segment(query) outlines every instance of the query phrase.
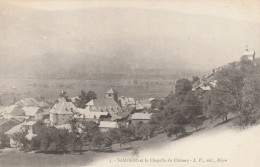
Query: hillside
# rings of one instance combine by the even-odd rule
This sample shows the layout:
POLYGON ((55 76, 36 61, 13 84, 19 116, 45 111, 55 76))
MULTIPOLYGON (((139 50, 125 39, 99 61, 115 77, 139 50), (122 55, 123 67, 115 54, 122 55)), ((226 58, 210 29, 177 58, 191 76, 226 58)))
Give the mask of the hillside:
POLYGON ((183 139, 172 142, 171 141, 163 145, 154 144, 154 147, 146 148, 140 150, 138 156, 133 155, 131 152, 122 153, 118 153, 110 155, 103 159, 99 159, 90 165, 92 167, 99 167, 106 166, 110 162, 111 166, 117 167, 118 166, 150 166, 167 166, 190 167, 206 167, 210 166, 219 167, 242 167, 247 166, 254 167, 258 167, 260 164, 258 160, 260 152, 260 144, 258 140, 260 136, 259 134, 260 126, 252 127, 246 130, 242 131, 238 131, 234 129, 227 128, 227 125, 222 126, 208 130, 200 132, 191 136, 187 137, 183 139), (129 159, 134 158, 138 159, 142 159, 146 158, 149 162, 127 162, 117 162, 118 160, 124 158, 129 159), (167 162, 168 159, 171 159, 179 162, 167 162), (162 162, 162 158, 166 160, 166 162, 162 162), (195 158, 197 162, 193 162, 194 158, 195 158), (201 158, 201 162, 198 162, 200 158, 201 158), (180 162, 185 161, 187 162, 180 162))

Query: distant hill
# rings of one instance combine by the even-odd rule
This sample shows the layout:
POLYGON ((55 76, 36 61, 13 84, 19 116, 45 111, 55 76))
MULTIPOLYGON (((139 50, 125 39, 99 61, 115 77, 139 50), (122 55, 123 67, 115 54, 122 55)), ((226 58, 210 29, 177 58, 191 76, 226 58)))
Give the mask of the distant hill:
POLYGON ((98 8, 77 10, 61 11, 48 11, 9 6, 6 5, 6 10, 1 16, 1 25, 0 34, 1 38, 0 49, 0 77, 56 77, 69 78, 90 75, 94 76, 101 73, 108 73, 129 75, 136 74, 152 75, 177 74, 189 72, 194 73, 204 71, 237 59, 237 55, 241 53, 244 48, 245 40, 249 42, 251 47, 255 47, 257 53, 260 48, 256 45, 260 38, 254 34, 259 34, 260 25, 256 23, 252 23, 243 21, 238 21, 225 18, 203 15, 194 15, 161 10, 157 10, 130 8, 98 8))

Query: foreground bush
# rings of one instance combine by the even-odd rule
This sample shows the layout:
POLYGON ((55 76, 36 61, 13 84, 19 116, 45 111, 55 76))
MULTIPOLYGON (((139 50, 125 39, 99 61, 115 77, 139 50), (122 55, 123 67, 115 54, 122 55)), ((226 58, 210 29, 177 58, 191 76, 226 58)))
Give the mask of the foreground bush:
POLYGON ((253 110, 250 112, 245 112, 245 111, 238 115, 236 120, 234 124, 238 127, 244 129, 242 128, 246 128, 246 127, 255 125, 259 124, 260 120, 260 111, 258 110, 253 110))

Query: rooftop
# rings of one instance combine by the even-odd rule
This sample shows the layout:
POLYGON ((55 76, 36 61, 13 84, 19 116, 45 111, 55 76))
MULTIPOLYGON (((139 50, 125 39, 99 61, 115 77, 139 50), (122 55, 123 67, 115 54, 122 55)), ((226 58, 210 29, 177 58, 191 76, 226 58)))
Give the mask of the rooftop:
POLYGON ((85 115, 81 118, 99 119, 100 117, 101 116, 106 116, 110 113, 106 112, 102 112, 96 111, 97 112, 92 112, 87 109, 89 106, 85 109, 79 109, 78 107, 79 114, 85 115))
POLYGON ((78 112, 78 110, 72 102, 68 102, 63 98, 59 98, 58 101, 53 107, 50 111, 50 113, 63 114, 68 114, 70 115, 74 113, 72 112, 78 112))
POLYGON ((15 133, 22 132, 22 129, 23 125, 27 122, 23 122, 23 123, 17 125, 12 128, 6 132, 4 133, 7 135, 11 135, 15 133))
POLYGON ((246 50, 243 54, 243 56, 254 56, 255 55, 255 51, 246 50))
POLYGON ((71 129, 71 125, 69 124, 63 124, 61 125, 55 126, 56 128, 61 129, 66 129, 70 131, 71 129))
POLYGON ((12 113, 13 110, 19 106, 15 105, 12 105, 7 107, 6 107, 1 110, 0 113, 1 115, 5 114, 9 114, 12 113))
POLYGON ((36 124, 38 122, 36 121, 28 121, 30 122, 26 122, 25 121, 24 126, 31 126, 36 124))
POLYGON ((110 94, 113 93, 111 94, 115 93, 119 93, 112 88, 110 89, 106 92, 106 94, 110 94))
POLYGON ((13 118, 9 118, 11 119, 6 119, 0 120, 0 126, 1 126, 10 121, 14 122, 19 123, 19 121, 13 118))
POLYGON ((134 113, 133 115, 132 113, 131 119, 134 120, 150 120, 151 119, 151 115, 153 114, 139 113, 134 113))
MULTIPOLYGON (((107 98, 101 98, 99 99, 94 99, 90 101, 90 102, 86 104, 88 106, 95 107, 96 110, 102 111, 106 111, 110 109, 115 111, 116 112, 122 109, 121 108, 119 105, 114 99, 110 98, 109 99, 107 98)), ((92 109, 94 109, 93 107, 92 109)))
POLYGON ((25 107, 21 108, 25 111, 25 115, 28 116, 35 116, 37 113, 39 109, 40 111, 40 108, 38 107, 25 107))
POLYGON ((99 127, 102 128, 118 128, 118 126, 116 122, 106 121, 101 121, 99 127))

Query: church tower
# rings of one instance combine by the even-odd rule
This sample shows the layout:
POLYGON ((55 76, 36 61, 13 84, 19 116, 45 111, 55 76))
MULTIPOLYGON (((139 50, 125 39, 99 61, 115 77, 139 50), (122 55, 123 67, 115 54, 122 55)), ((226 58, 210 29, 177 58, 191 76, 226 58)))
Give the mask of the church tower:
POLYGON ((255 51, 252 51, 248 49, 248 45, 246 42, 246 48, 244 54, 243 52, 243 56, 245 56, 250 60, 255 60, 255 51))
POLYGON ((113 98, 117 103, 118 99, 118 92, 111 88, 111 89, 108 90, 105 94, 105 98, 113 98))

